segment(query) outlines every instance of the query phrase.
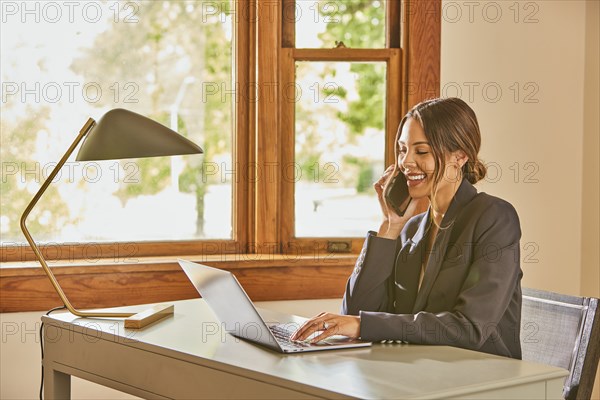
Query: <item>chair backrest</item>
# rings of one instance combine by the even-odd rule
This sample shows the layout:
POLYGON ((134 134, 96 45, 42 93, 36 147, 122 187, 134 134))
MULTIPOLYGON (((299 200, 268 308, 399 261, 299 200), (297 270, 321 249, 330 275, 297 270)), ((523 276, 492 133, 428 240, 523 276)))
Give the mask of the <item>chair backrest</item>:
POLYGON ((578 297, 565 295, 533 289, 523 288, 523 294, 521 324, 521 336, 522 356, 523 360, 532 361, 568 369, 570 373, 564 384, 563 395, 565 399, 590 399, 600 356, 600 315, 597 298, 578 297))

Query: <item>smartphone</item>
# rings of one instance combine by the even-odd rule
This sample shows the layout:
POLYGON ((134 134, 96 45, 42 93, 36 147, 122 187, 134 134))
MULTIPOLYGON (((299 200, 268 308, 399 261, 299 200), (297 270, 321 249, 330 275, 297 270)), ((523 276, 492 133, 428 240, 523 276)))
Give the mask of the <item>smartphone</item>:
POLYGON ((399 172, 395 177, 393 177, 384 190, 384 194, 387 204, 392 207, 395 212, 400 216, 403 216, 412 200, 409 194, 406 178, 403 173, 399 172))

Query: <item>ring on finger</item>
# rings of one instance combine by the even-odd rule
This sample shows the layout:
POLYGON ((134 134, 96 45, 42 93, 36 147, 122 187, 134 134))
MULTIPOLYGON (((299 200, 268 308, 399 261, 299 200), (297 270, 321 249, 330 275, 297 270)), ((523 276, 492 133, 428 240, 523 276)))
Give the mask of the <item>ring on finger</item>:
POLYGON ((330 326, 330 324, 326 322, 323 322, 323 330, 328 330, 330 326))

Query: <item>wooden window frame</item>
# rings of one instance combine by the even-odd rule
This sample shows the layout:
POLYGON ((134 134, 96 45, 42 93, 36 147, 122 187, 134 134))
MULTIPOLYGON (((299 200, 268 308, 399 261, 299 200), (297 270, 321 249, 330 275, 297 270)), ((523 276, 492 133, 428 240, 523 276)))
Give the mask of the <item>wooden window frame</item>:
MULTIPOLYGON (((305 49, 283 48, 281 52, 281 69, 280 80, 282 87, 292 87, 295 82, 294 71, 295 64, 299 61, 320 62, 325 61, 338 62, 386 62, 386 100, 384 154, 385 166, 393 162, 394 155, 388 151, 392 146, 401 117, 401 107, 396 107, 402 103, 401 82, 401 50, 392 48, 374 49, 349 49, 345 48, 323 49, 305 49)), ((282 248, 284 252, 300 251, 304 252, 316 250, 326 254, 330 257, 337 252, 344 252, 357 253, 361 249, 364 238, 356 237, 295 237, 295 183, 288 180, 283 180, 281 191, 281 225, 282 248)), ((294 163, 295 114, 295 104, 288 101, 282 101, 280 105, 282 145, 281 151, 282 165, 289 165, 294 163)))
MULTIPOLYGON (((92 260, 96 262, 103 260, 121 260, 125 262, 141 257, 184 256, 198 254, 208 254, 215 255, 224 254, 247 253, 252 232, 247 229, 249 220, 252 216, 250 202, 249 181, 238 176, 232 180, 232 222, 233 230, 231 239, 210 239, 188 240, 128 242, 47 243, 40 243, 40 249, 47 260, 92 260)), ((241 88, 250 88, 251 64, 250 55, 254 46, 250 36, 250 18, 240 18, 234 26, 235 32, 232 44, 234 57, 233 80, 241 88)), ((250 139, 253 135, 250 114, 251 101, 234 101, 232 124, 233 131, 232 140, 232 157, 235 165, 249 165, 250 151, 250 139)), ((23 245, 3 245, 0 249, 0 262, 5 263, 25 262, 37 260, 29 245, 23 245)), ((236 0, 236 12, 242 7, 247 7, 247 0, 236 0)), ((235 94, 240 100, 246 93, 239 93, 235 94)), ((239 173, 235 170, 234 177, 239 173)))
MULTIPOLYGON (((45 247, 50 264, 72 302, 79 308, 118 306, 198 297, 175 260, 180 257, 233 271, 255 300, 265 300, 340 297, 362 243, 362 238, 352 238, 351 253, 342 254, 332 253, 326 243, 337 238, 311 238, 294 243, 289 218, 293 210, 293 187, 283 185, 280 166, 293 159, 293 137, 288 130, 282 135, 282 127, 290 126, 289 111, 282 109, 282 83, 291 78, 281 73, 281 65, 299 59, 348 61, 345 49, 292 49, 282 46, 290 37, 282 28, 282 13, 286 0, 236 0, 238 9, 244 6, 247 10, 236 26, 235 63, 237 82, 242 89, 255 87, 264 92, 253 101, 240 97, 234 117, 235 134, 232 143, 234 158, 240 166, 256 166, 256 170, 273 172, 257 179, 233 179, 233 240, 112 243, 94 244, 94 259, 89 258, 90 245, 67 244, 45 247), (258 15, 260 6, 270 10, 268 19, 258 15)), ((388 49, 355 50, 356 61, 387 61, 388 80, 394 84, 390 91, 399 92, 399 106, 386 114, 386 164, 393 160, 393 148, 387 144, 394 137, 397 123, 410 107, 427 98, 439 96, 441 20, 441 0, 385 0, 389 10, 386 37, 388 49)), ((61 303, 27 246, 3 246, 0 252, 0 312, 42 310, 61 303)))
POLYGON ((267 152, 263 163, 280 166, 276 179, 264 182, 259 192, 264 194, 262 199, 258 198, 258 204, 265 204, 265 208, 258 208, 257 220, 272 222, 263 228, 277 227, 256 236, 259 243, 277 243, 281 252, 285 254, 319 254, 325 258, 333 258, 338 252, 357 254, 363 245, 364 237, 295 237, 294 182, 283 179, 285 167, 294 163, 295 103, 286 100, 286 89, 295 86, 295 62, 302 61, 386 62, 387 66, 386 89, 385 144, 384 164, 389 165, 394 162, 393 143, 401 118, 413 105, 427 98, 439 96, 440 46, 441 24, 441 2, 437 0, 407 1, 386 0, 386 46, 382 48, 367 49, 341 48, 295 48, 295 21, 287 16, 286 10, 293 10, 295 0, 281 0, 277 14, 280 20, 265 29, 263 35, 269 39, 269 45, 258 49, 259 78, 264 71, 262 84, 274 81, 279 89, 274 99, 265 104, 258 130, 259 152, 267 152), (277 113, 267 112, 276 109, 277 113))

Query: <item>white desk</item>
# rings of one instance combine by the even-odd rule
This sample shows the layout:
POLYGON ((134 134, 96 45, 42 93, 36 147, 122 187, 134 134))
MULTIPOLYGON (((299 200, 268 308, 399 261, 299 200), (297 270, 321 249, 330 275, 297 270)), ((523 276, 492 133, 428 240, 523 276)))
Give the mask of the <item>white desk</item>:
MULTIPOLYGON (((70 398, 70 375, 75 376, 145 398, 353 398, 400 399, 440 398, 505 399, 509 398, 530 399, 559 398, 567 370, 450 347, 388 344, 376 344, 369 348, 282 355, 235 338, 225 333, 202 299, 175 302, 175 315, 139 331, 125 329, 121 320, 79 319, 67 312, 43 317, 45 344, 44 374, 46 399, 70 398)), ((272 311, 262 311, 268 321, 281 321, 282 315, 272 311)), ((123 309, 138 311, 143 307, 128 307, 123 309)))

